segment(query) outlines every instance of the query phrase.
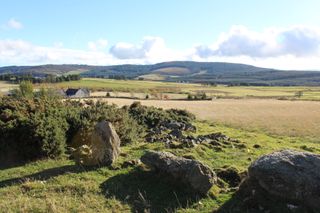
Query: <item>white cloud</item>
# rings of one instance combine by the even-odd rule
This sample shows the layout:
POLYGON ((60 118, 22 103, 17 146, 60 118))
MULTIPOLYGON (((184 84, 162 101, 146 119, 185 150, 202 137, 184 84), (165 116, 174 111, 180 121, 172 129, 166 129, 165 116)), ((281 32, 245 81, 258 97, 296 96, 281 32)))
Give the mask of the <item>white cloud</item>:
POLYGON ((90 41, 88 42, 88 46, 89 50, 93 51, 102 50, 106 48, 108 44, 108 41, 105 39, 99 39, 95 41, 90 41))
POLYGON ((23 28, 23 27, 22 23, 13 18, 12 18, 6 23, 6 27, 12 29, 16 29, 18 30, 23 28))
POLYGON ((53 46, 57 48, 62 48, 64 46, 63 42, 59 41, 55 42, 54 42, 53 46))
POLYGON ((180 51, 171 49, 166 46, 164 39, 160 37, 146 36, 142 40, 138 45, 124 42, 120 42, 111 47, 109 52, 116 58, 121 60, 138 61, 141 63, 154 63, 173 60, 186 60, 187 56, 185 51, 180 51))
POLYGON ((147 58, 150 53, 155 47, 158 48, 158 51, 162 51, 162 49, 166 47, 165 46, 163 39, 159 37, 155 37, 147 36, 149 37, 144 37, 141 43, 137 45, 124 42, 120 42, 112 46, 109 53, 119 59, 140 59, 147 58))
POLYGON ((212 62, 219 61, 250 64, 257 66, 284 69, 299 69, 320 70, 320 28, 312 27, 305 27, 297 26, 285 29, 267 29, 261 32, 252 31, 242 26, 236 26, 231 28, 228 32, 221 34, 219 38, 210 45, 196 45, 187 49, 181 50, 172 49, 167 46, 163 38, 151 36, 146 36, 137 44, 122 42, 116 43, 107 50, 108 44, 107 40, 103 39, 88 42, 88 50, 69 49, 63 46, 62 42, 57 42, 51 47, 40 46, 23 40, 0 40, 0 65, 16 65, 53 64, 71 63, 82 64, 102 65, 123 64, 149 64, 167 61, 180 60, 208 61, 212 62))
POLYGON ((145 58, 146 56, 146 51, 142 46, 138 46, 128 43, 122 42, 120 42, 111 47, 110 52, 112 55, 119 59, 138 59, 145 58))
POLYGON ((320 54, 320 29, 315 27, 307 27, 297 26, 286 29, 268 29, 262 32, 258 32, 252 31, 243 26, 233 26, 228 33, 221 34, 219 39, 212 45, 201 45, 195 47, 197 55, 203 58, 207 58, 213 56, 229 57, 242 56, 247 56, 255 58, 264 58, 284 56, 306 57, 318 55, 320 54))
POLYGON ((94 64, 98 65, 109 64, 113 63, 113 57, 108 54, 102 52, 77 50, 64 48, 60 46, 50 47, 38 46, 22 40, 0 40, 0 64, 10 65, 23 65, 46 64, 50 63, 55 64, 71 63, 76 64, 94 64))

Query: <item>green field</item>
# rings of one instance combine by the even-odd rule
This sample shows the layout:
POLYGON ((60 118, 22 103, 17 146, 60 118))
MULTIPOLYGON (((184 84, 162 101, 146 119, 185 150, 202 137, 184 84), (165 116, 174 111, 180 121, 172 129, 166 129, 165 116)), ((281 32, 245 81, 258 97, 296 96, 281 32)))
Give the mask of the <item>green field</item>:
POLYGON ((173 83, 161 82, 149 81, 127 80, 119 80, 105 79, 89 78, 85 78, 79 81, 64 82, 55 84, 56 87, 63 87, 61 88, 74 87, 78 88, 81 87, 85 87, 94 90, 105 90, 124 91, 128 91, 133 90, 142 92, 152 90, 157 90, 166 91, 164 90, 175 92, 183 90, 192 87, 200 87, 200 85, 194 84, 189 84, 191 85, 185 84, 173 83))
MULTIPOLYGON (((248 86, 236 86, 232 87, 223 85, 213 86, 199 84, 166 82, 155 81, 123 80, 103 79, 95 78, 83 78, 82 80, 57 83, 53 84, 44 84, 36 85, 37 88, 41 87, 68 88, 89 88, 93 93, 99 91, 108 92, 106 91, 121 92, 119 94, 113 96, 125 97, 127 95, 121 95, 122 92, 137 93, 132 96, 139 98, 144 97, 148 94, 171 94, 169 98, 172 99, 186 99, 188 94, 206 93, 207 97, 218 98, 255 98, 262 99, 266 98, 279 99, 320 100, 320 87, 280 87, 248 86), (298 92, 300 92, 300 97, 296 96, 298 92)), ((0 91, 4 92, 16 87, 17 85, 4 82, 0 82, 0 91)), ((160 95, 156 95, 152 98, 156 98, 160 95)))
POLYGON ((177 83, 150 81, 126 80, 96 79, 97 78, 85 78, 79 81, 65 82, 54 84, 55 87, 64 88, 79 88, 83 87, 98 91, 112 91, 125 92, 148 93, 152 92, 161 93, 180 93, 185 94, 190 93, 194 94, 198 92, 205 92, 209 97, 228 98, 262 98, 291 99, 314 100, 320 100, 320 87, 266 87, 240 86, 230 87, 221 85, 217 86, 210 86, 198 84, 177 83), (296 97, 296 93, 300 91, 302 92, 301 97, 296 97))
MULTIPOLYGON (((196 197, 182 186, 163 176, 159 176, 143 167, 137 166, 126 168, 121 168, 122 163, 126 160, 137 159, 148 149, 169 151, 181 156, 186 156, 197 159, 207 164, 214 170, 224 167, 234 167, 241 171, 245 171, 251 162, 263 154, 276 150, 290 148, 320 153, 320 145, 303 138, 269 136, 262 132, 250 132, 219 125, 212 125, 208 123, 197 122, 198 134, 205 134, 215 132, 221 132, 233 138, 239 139, 246 147, 242 149, 236 148, 224 148, 221 152, 204 145, 200 145, 194 148, 168 149, 161 143, 148 144, 144 143, 135 144, 122 147, 122 155, 114 166, 92 169, 75 166, 73 162, 68 160, 45 160, 35 162, 22 166, 0 170, 0 206, 1 212, 149 212, 210 212, 222 206, 229 205, 240 201, 232 197, 234 191, 227 184, 223 190, 210 192, 208 196, 202 197, 196 197), (262 148, 252 148, 256 143, 262 148)), ((270 209, 279 212, 279 206, 273 205, 270 209)), ((229 210, 225 212, 234 212, 229 210)))

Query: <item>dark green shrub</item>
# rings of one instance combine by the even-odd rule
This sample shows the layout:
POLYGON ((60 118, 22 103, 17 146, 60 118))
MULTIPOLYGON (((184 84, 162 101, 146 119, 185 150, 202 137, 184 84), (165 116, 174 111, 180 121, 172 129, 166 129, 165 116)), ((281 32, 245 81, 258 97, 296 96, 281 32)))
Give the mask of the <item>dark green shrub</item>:
POLYGON ((140 102, 134 102, 129 108, 129 113, 138 123, 147 127, 148 128, 153 128, 164 122, 170 121, 189 122, 190 122, 195 119, 195 116, 185 110, 172 109, 168 110, 164 110, 160 108, 142 106, 140 102))
POLYGON ((11 98, 5 97, 0 100, 0 150, 4 151, 8 148, 15 150, 19 155, 22 160, 30 160, 45 157, 59 157, 65 152, 65 133, 68 127, 66 120, 64 119, 65 115, 62 104, 58 99, 36 98, 29 99, 23 98, 11 98))
POLYGON ((15 154, 22 160, 31 160, 48 157, 51 158, 56 158, 64 155, 68 144, 76 133, 81 129, 89 129, 94 127, 96 123, 102 120, 110 121, 114 126, 123 144, 139 141, 145 128, 152 128, 157 126, 163 122, 170 121, 189 122, 196 118, 192 114, 184 110, 170 109, 172 110, 165 110, 153 107, 149 107, 143 106, 139 103, 135 103, 128 107, 119 108, 115 105, 109 105, 104 102, 97 102, 87 101, 83 102, 67 100, 69 101, 63 101, 50 93, 43 90, 31 97, 6 97, 0 98, 0 157, 9 150, 14 150, 15 154))
POLYGON ((143 106, 139 103, 141 102, 134 102, 129 108, 129 114, 140 124, 145 126, 149 128, 152 128, 156 126, 160 123, 169 119, 168 115, 164 110, 153 107, 149 107, 143 106))
POLYGON ((66 117, 70 127, 67 133, 68 141, 72 141, 71 140, 73 136, 79 129, 84 128, 93 128, 98 121, 105 120, 110 121, 114 126, 123 144, 131 143, 138 140, 143 129, 133 118, 129 116, 128 110, 124 108, 119 108, 115 105, 109 105, 104 102, 100 102, 94 103, 91 101, 87 101, 82 103, 75 101, 66 101, 67 117, 66 117))
POLYGON ((195 115, 191 113, 186 110, 178 109, 169 109, 165 111, 169 114, 169 115, 171 119, 176 121, 183 122, 191 122, 196 119, 195 115))
POLYGON ((52 96, 41 95, 31 98, 17 98, 7 97, 0 99, 0 155, 7 150, 15 150, 21 160, 31 160, 46 157, 55 158, 64 155, 67 146, 67 142, 70 142, 72 138, 80 129, 84 128, 88 129, 93 128, 98 121, 105 120, 112 122, 123 144, 130 143, 138 141, 143 129, 129 114, 127 109, 123 108, 119 108, 114 105, 109 105, 106 103, 99 102, 95 103, 91 102, 80 103, 82 102, 68 101, 64 102, 52 96))

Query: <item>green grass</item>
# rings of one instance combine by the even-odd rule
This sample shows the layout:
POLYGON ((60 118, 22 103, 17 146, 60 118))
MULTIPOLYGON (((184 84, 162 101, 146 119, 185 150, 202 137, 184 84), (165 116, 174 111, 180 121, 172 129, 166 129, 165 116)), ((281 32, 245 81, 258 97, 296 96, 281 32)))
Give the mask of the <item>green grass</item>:
POLYGON ((140 212, 144 209, 148 209, 152 212, 209 212, 222 206, 232 199, 233 192, 228 190, 228 186, 214 198, 212 196, 200 197, 187 190, 184 186, 172 181, 169 177, 158 175, 142 166, 121 168, 122 163, 127 160, 138 159, 147 150, 163 150, 172 152, 180 156, 188 156, 200 160, 215 170, 225 166, 232 166, 241 171, 245 171, 252 161, 264 154, 277 150, 289 148, 300 150, 308 150, 320 154, 320 145, 305 138, 297 138, 282 136, 271 136, 261 132, 250 132, 220 125, 214 125, 204 122, 195 122, 198 129, 197 134, 206 134, 214 132, 221 132, 233 138, 239 139, 246 147, 241 149, 237 148, 227 147, 220 151, 216 151, 207 145, 200 145, 194 148, 168 149, 161 143, 149 144, 145 143, 135 144, 123 147, 121 156, 113 167, 93 168, 76 167, 72 161, 63 159, 59 160, 43 160, 16 167, 0 170, 0 211, 5 212, 132 212, 136 211, 140 212), (259 144, 261 148, 253 148, 254 144, 259 144))
MULTIPOLYGON (((70 87, 74 87, 78 88, 83 87, 89 88, 95 90, 104 90, 125 91, 123 92, 130 91, 140 91, 142 92, 150 90, 171 91, 176 92, 186 87, 190 87, 191 85, 175 83, 161 82, 148 81, 130 80, 122 80, 104 79, 88 78, 84 78, 83 80, 77 81, 64 82, 55 84, 56 87, 64 87, 62 88, 70 87)), ((191 84, 196 87, 201 85, 191 84)))

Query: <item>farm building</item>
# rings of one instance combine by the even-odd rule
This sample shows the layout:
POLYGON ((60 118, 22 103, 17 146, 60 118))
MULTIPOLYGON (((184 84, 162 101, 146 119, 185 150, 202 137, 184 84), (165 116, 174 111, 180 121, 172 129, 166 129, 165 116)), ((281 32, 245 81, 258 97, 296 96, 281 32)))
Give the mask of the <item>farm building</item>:
POLYGON ((78 89, 72 89, 70 88, 66 90, 65 93, 67 97, 74 98, 78 98, 89 97, 90 95, 90 91, 87 89, 82 88, 78 89))

